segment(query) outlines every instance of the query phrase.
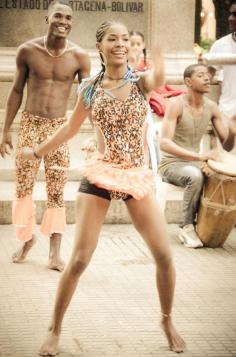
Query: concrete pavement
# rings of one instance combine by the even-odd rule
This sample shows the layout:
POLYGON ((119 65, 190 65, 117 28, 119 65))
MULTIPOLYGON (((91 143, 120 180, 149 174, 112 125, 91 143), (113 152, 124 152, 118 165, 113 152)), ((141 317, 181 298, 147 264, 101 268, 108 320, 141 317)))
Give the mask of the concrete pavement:
MULTIPOLYGON (((153 262, 145 245, 131 225, 104 225, 97 250, 89 267, 83 276, 65 318, 60 346, 60 357, 98 357, 102 356, 127 357, 168 357, 175 356, 173 352, 168 351, 167 344, 159 325, 160 310, 156 292, 154 275, 155 271, 153 262)), ((194 250, 183 247, 176 238, 178 230, 176 225, 169 225, 169 238, 174 254, 177 273, 177 281, 175 303, 173 314, 176 324, 186 340, 189 347, 183 357, 221 357, 236 356, 236 232, 235 228, 222 248, 213 249, 209 248, 194 250)), ((38 243, 33 248, 27 261, 22 264, 11 264, 11 256, 19 244, 15 241, 13 226, 4 225, 0 227, 0 285, 0 357, 35 357, 43 339, 50 319, 56 288, 61 273, 47 270, 48 240, 39 235, 38 243)), ((63 243, 62 251, 63 258, 68 261, 72 246, 74 226, 69 224, 63 243)))

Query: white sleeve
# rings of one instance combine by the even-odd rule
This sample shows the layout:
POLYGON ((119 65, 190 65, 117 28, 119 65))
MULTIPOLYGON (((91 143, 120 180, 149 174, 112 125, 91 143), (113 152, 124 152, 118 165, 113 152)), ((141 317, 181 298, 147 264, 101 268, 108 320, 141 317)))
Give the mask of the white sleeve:
POLYGON ((205 54, 201 57, 207 61, 207 63, 217 65, 235 65, 236 63, 236 54, 230 53, 226 53, 220 52, 222 53, 209 53, 205 54))
POLYGON ((222 48, 218 41, 215 41, 212 45, 209 52, 211 54, 216 53, 220 53, 222 52, 222 48))
POLYGON ((217 80, 222 82, 223 80, 223 78, 224 72, 222 68, 218 73, 217 78, 217 80))
MULTIPOLYGON (((212 56, 212 55, 216 54, 221 53, 221 49, 218 41, 215 41, 212 45, 209 52, 203 55, 203 58, 207 58, 206 59, 208 62, 212 56)), ((214 67, 218 72, 222 67, 219 65, 213 64, 212 67, 214 67)))

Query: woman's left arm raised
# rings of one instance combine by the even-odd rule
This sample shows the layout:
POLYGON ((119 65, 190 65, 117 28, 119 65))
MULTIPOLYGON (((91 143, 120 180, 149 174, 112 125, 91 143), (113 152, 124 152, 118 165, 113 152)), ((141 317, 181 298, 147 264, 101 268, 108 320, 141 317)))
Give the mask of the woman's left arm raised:
POLYGON ((164 85, 165 78, 164 69, 164 60, 160 49, 157 45, 153 47, 152 52, 152 68, 141 74, 138 83, 142 91, 146 94, 150 93, 153 90, 164 85))

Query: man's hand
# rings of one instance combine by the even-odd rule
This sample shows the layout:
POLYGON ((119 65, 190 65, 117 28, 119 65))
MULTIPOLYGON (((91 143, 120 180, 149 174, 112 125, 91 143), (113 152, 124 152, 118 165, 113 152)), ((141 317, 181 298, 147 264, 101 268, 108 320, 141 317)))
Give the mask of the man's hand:
POLYGON ((199 154, 199 161, 206 161, 210 159, 216 161, 222 161, 222 159, 221 152, 219 150, 215 149, 216 150, 211 150, 204 154, 199 154))
POLYGON ((11 150, 13 149, 12 140, 11 134, 9 132, 7 133, 3 133, 0 145, 0 154, 4 159, 6 154, 9 155, 11 154, 11 150))

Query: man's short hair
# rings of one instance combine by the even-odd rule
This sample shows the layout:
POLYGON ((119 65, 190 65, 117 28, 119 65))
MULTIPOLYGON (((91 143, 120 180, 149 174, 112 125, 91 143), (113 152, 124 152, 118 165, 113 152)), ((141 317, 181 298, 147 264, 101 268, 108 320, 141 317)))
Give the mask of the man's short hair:
POLYGON ((198 63, 197 64, 193 64, 188 66, 184 71, 183 77, 184 75, 184 79, 187 78, 191 78, 191 76, 192 76, 196 69, 196 68, 201 67, 206 67, 205 65, 198 63))
POLYGON ((67 0, 52 0, 49 5, 48 7, 48 11, 50 11, 53 7, 54 6, 57 4, 65 5, 71 8, 70 2, 67 0))
POLYGON ((236 4, 236 0, 230 0, 229 3, 229 7, 230 7, 235 4, 236 4))

